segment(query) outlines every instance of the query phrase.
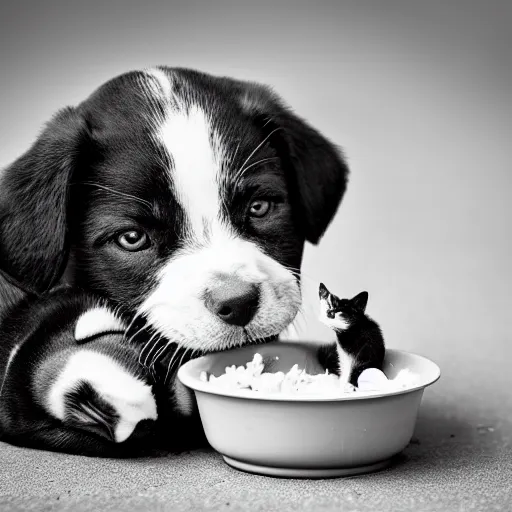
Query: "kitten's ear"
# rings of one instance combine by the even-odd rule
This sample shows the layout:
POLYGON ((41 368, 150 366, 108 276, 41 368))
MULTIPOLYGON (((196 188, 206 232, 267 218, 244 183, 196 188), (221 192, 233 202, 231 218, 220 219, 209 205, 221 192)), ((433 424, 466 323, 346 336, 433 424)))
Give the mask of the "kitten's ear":
POLYGON ((368 299, 368 292, 364 291, 363 291, 351 299, 351 301, 355 307, 359 310, 364 313, 367 305, 368 299))
POLYGON ((325 299, 328 297, 329 293, 328 289, 327 289, 323 283, 320 283, 319 288, 319 296, 321 299, 325 299))
POLYGON ((0 322, 11 307, 23 300, 36 297, 35 292, 24 287, 9 275, 0 269, 0 322))

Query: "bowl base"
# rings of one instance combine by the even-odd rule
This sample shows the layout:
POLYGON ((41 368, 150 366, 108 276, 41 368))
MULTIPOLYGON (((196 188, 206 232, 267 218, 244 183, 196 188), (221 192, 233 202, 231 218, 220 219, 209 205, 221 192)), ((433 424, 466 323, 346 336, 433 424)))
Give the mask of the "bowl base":
POLYGON ((266 466, 248 463, 231 458, 227 456, 223 456, 224 461, 229 465, 235 468, 246 472, 269 476, 284 478, 305 478, 310 479, 331 478, 352 476, 360 474, 374 472, 383 469, 391 464, 391 458, 386 460, 371 464, 362 466, 339 468, 283 468, 266 466))

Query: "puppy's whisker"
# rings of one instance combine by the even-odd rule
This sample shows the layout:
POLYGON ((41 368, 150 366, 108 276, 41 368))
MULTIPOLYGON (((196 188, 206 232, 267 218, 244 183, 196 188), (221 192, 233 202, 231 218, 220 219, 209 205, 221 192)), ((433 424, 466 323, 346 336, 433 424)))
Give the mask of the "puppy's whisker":
MULTIPOLYGON (((166 374, 164 381, 164 386, 167 385, 168 379, 170 372, 174 365, 174 363, 178 361, 178 357, 174 358, 171 361, 168 366, 166 374)), ((181 361, 183 361, 184 356, 187 352, 191 350, 190 348, 185 348, 181 357, 181 361)), ((178 369, 179 367, 181 365, 178 365, 178 369)), ((178 350, 175 352, 178 353, 178 350)))
POLYGON ((249 156, 244 162, 240 168, 240 169, 236 174, 236 175, 240 175, 239 174, 250 160, 256 153, 267 141, 275 132, 281 129, 282 128, 278 127, 271 131, 258 145, 251 153, 249 156))
POLYGON ((242 139, 240 139, 235 150, 231 159, 231 162, 234 162, 238 153, 241 143, 242 139))
POLYGON ((125 332, 125 339, 127 343, 132 343, 140 332, 144 330, 147 326, 147 323, 145 323, 138 329, 135 332, 131 333, 130 332, 132 328, 134 321, 132 321, 128 327, 125 332))
POLYGON ((126 342, 130 344, 131 343, 132 343, 139 333, 143 331, 146 327, 146 325, 144 325, 134 333, 127 338, 125 337, 126 342))
POLYGON ((148 361, 153 351, 154 350, 158 351, 158 344, 161 339, 162 339, 160 334, 158 333, 154 333, 151 337, 149 341, 152 341, 156 336, 157 338, 155 342, 154 340, 154 342, 148 351, 145 358, 143 366, 147 368, 149 368, 148 361))
POLYGON ((235 175, 234 180, 234 187, 236 187, 242 178, 245 173, 250 169, 258 165, 272 161, 279 160, 279 158, 277 157, 267 157, 269 158, 264 158, 253 163, 243 168, 235 175))
MULTIPOLYGON (((128 325, 125 332, 128 333, 133 326, 136 320, 141 317, 143 313, 139 310, 134 316, 128 325)), ((146 326, 146 322, 141 328, 136 331, 136 333, 128 338, 129 341, 131 341, 135 335, 136 335, 146 326)))
POLYGON ((318 284, 319 281, 308 274, 301 270, 300 271, 295 268, 287 266, 283 263, 282 266, 296 277, 303 277, 307 280, 309 280, 318 284))
MULTIPOLYGON (((167 347, 167 343, 164 343, 161 347, 156 349, 155 353, 151 360, 147 366, 149 369, 153 371, 155 369, 155 365, 158 361, 159 357, 160 357, 167 347)), ((154 346, 154 347, 158 347, 158 342, 156 342, 154 346)), ((149 358, 149 353, 148 355, 148 360, 149 358)))
POLYGON ((130 194, 118 191, 109 187, 92 182, 82 182, 78 185, 85 185, 95 187, 100 189, 105 190, 111 193, 142 204, 151 210, 152 210, 152 205, 150 202, 132 195, 130 194))
POLYGON ((162 354, 166 349, 168 346, 167 342, 166 344, 162 344, 164 345, 156 351, 155 354, 151 360, 149 367, 154 367, 154 366, 162 354))
POLYGON ((157 334, 158 333, 154 333, 146 343, 142 349, 139 354, 139 358, 138 360, 139 364, 143 365, 144 366, 142 362, 142 357, 144 352, 148 346, 152 343, 153 339, 157 334))
POLYGON ((273 118, 271 117, 269 117, 265 123, 264 122, 263 128, 267 126, 269 123, 273 121, 273 118))
POLYGON ((151 361, 150 366, 154 368, 154 366, 158 361, 159 359, 165 352, 173 342, 169 341, 166 342, 168 343, 164 343, 162 347, 158 350, 157 351, 151 361))
POLYGON ((184 361, 185 356, 187 353, 190 354, 192 353, 192 349, 190 348, 186 350, 183 353, 179 363, 178 362, 177 369, 179 369, 181 367, 184 361))
POLYGON ((179 357, 180 351, 183 348, 178 344, 177 343, 174 351, 171 356, 171 358, 167 366, 167 371, 166 376, 164 380, 164 386, 166 382, 168 374, 175 361, 179 357))

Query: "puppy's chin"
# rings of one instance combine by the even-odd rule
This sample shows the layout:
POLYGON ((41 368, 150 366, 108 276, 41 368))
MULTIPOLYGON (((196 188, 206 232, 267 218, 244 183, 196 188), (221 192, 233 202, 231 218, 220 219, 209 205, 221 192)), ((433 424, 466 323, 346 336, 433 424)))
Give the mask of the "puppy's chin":
POLYGON ((221 247, 207 247, 194 252, 183 253, 176 256, 162 268, 157 280, 158 284, 141 307, 139 313, 143 315, 154 329, 168 340, 193 351, 206 352, 223 350, 269 339, 278 335, 295 319, 301 303, 301 297, 299 285, 294 275, 277 262, 263 253, 255 244, 241 240, 231 240, 228 244, 221 247), (230 325, 214 315, 205 307, 204 296, 205 290, 215 285, 216 276, 220 274, 234 276, 246 282, 258 285, 260 292, 258 309, 249 323, 244 326, 230 325))

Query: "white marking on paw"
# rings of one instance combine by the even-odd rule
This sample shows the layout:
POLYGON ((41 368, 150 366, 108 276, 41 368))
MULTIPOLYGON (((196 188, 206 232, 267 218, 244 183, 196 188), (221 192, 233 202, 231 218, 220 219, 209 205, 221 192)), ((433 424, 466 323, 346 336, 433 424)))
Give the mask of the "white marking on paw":
POLYGON ((65 395, 70 391, 81 381, 88 382, 100 396, 112 406, 120 417, 115 430, 116 442, 121 442, 127 439, 135 428, 138 422, 144 419, 157 419, 156 403, 150 386, 130 373, 120 364, 109 356, 90 350, 81 350, 71 355, 58 376, 49 389, 46 400, 46 406, 50 414, 61 420, 65 420, 66 410, 64 399, 65 395))
POLYGON ((76 340, 79 341, 86 339, 99 334, 114 331, 121 331, 126 329, 125 324, 109 309, 105 307, 99 307, 90 309, 80 316, 75 326, 75 331, 74 335, 76 340))

